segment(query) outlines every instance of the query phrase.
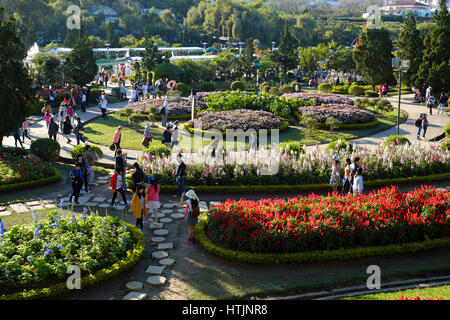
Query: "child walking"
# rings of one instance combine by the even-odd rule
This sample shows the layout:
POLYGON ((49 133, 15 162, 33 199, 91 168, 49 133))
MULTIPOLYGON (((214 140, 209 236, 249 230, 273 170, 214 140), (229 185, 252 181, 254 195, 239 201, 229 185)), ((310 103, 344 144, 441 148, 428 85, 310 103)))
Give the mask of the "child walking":
POLYGON ((111 179, 111 188, 114 192, 112 200, 111 207, 114 208, 114 203, 117 196, 117 193, 120 192, 122 196, 123 201, 128 208, 129 208, 125 195, 124 189, 123 187, 124 183, 122 179, 122 172, 120 169, 116 169, 116 170, 111 179))
POLYGON ((70 197, 69 201, 71 204, 74 198, 76 204, 80 203, 78 201, 80 194, 81 189, 83 184, 84 184, 84 180, 81 168, 81 163, 76 162, 75 168, 71 170, 69 175, 71 179, 72 185, 72 189, 73 191, 70 197))
POLYGON ((159 196, 160 191, 160 187, 153 176, 149 176, 148 178, 149 184, 147 187, 146 191, 147 197, 147 207, 148 209, 153 211, 154 219, 155 222, 157 222, 157 212, 160 207, 159 196))
POLYGON ((353 193, 356 194, 361 194, 364 192, 363 183, 362 169, 360 166, 356 171, 353 186, 353 193))
POLYGON ((186 209, 185 216, 186 222, 188 226, 188 231, 189 237, 186 243, 193 244, 196 242, 196 226, 198 223, 198 217, 200 212, 199 209, 199 199, 195 192, 191 188, 186 194, 187 199, 186 200, 186 209))
POLYGON ((136 223, 136 227, 138 227, 142 230, 144 229, 143 226, 143 218, 148 215, 148 213, 146 205, 146 196, 144 187, 142 184, 137 186, 136 191, 133 196, 131 206, 131 213, 137 218, 136 223))

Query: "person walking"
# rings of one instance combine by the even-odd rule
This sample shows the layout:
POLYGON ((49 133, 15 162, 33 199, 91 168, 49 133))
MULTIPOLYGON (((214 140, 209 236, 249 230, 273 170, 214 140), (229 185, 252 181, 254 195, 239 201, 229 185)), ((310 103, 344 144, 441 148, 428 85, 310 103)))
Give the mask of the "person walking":
POLYGON ((81 167, 81 163, 76 162, 75 167, 70 171, 69 176, 71 179, 72 187, 72 191, 73 191, 69 199, 70 204, 71 203, 75 200, 75 203, 78 204, 78 200, 80 195, 80 192, 84 183, 83 175, 82 172, 81 167))
POLYGON ((82 95, 81 108, 83 112, 86 112, 87 99, 86 90, 83 90, 82 93, 82 95))
POLYGON ((172 150, 173 147, 179 145, 179 127, 179 122, 177 119, 174 123, 175 127, 174 125, 173 131, 171 136, 171 140, 170 149, 172 150))
POLYGON ((121 136, 122 126, 118 126, 118 129, 115 131, 113 139, 113 143, 115 147, 115 152, 114 157, 116 157, 118 150, 120 150, 121 149, 120 144, 121 140, 121 136))
POLYGON ((67 108, 67 115, 69 116, 72 126, 74 123, 74 109, 72 105, 69 105, 67 108))
POLYGON ((346 165, 344 170, 344 174, 342 190, 342 194, 345 195, 349 193, 351 187, 352 187, 349 180, 349 174, 351 162, 350 158, 347 158, 346 161, 346 165))
POLYGON ((50 119, 54 118, 53 117, 51 113, 47 110, 44 117, 46 124, 47 128, 48 128, 50 123, 50 119))
POLYGON ((119 169, 122 174, 123 185, 123 189, 126 191, 127 190, 125 180, 125 174, 126 160, 125 161, 124 157, 126 158, 126 155, 124 155, 121 149, 118 149, 117 152, 115 159, 115 169, 119 169))
POLYGON ((107 110, 106 108, 108 103, 107 101, 105 92, 103 92, 101 96, 100 102, 99 103, 101 110, 103 119, 108 119, 107 114, 107 110))
MULTIPOLYGON (((360 159, 359 157, 355 157, 354 159, 354 163, 350 165, 349 172, 349 181, 352 186, 354 185, 354 180, 356 172, 360 166, 360 159)), ((350 193, 353 193, 353 188, 350 188, 350 193)))
POLYGON ((423 137, 425 140, 425 136, 427 131, 428 125, 429 127, 428 120, 426 114, 424 114, 423 117, 422 123, 423 133, 423 137))
POLYGON ((429 102, 428 101, 428 99, 431 95, 432 91, 432 87, 430 86, 429 85, 425 92, 425 103, 429 102))
POLYGON ((181 153, 179 153, 177 157, 178 163, 178 165, 176 175, 176 183, 178 187, 177 194, 173 197, 180 197, 180 203, 182 203, 184 198, 185 192, 185 187, 184 182, 186 174, 186 166, 184 162, 183 161, 181 153))
POLYGON ((136 161, 133 165, 133 166, 135 169, 135 171, 132 176, 133 182, 133 192, 137 192, 136 191, 137 186, 142 185, 144 182, 145 175, 142 169, 136 161))
POLYGON ((66 116, 65 122, 64 120, 62 127, 63 129, 63 135, 67 140, 67 144, 70 144, 71 142, 70 137, 69 137, 72 132, 73 128, 73 127, 70 120, 69 116, 66 116))
POLYGON ((432 112, 433 106, 435 103, 435 99, 433 95, 431 95, 428 97, 427 104, 428 109, 429 107, 430 115, 432 115, 432 112))
POLYGON ((88 182, 89 184, 88 177, 88 173, 89 175, 88 169, 88 165, 86 159, 84 159, 82 154, 78 154, 80 155, 77 155, 77 163, 80 163, 83 179, 83 180, 85 187, 85 191, 86 193, 89 192, 88 187, 88 182))
POLYGON ((195 244, 197 240, 196 237, 196 226, 198 223, 198 217, 200 213, 199 206, 199 199, 195 192, 191 188, 186 194, 187 199, 185 203, 186 203, 186 207, 185 216, 186 222, 188 229, 189 238, 187 239, 187 243, 191 244, 195 244))
POLYGON ((86 160, 88 167, 89 183, 87 183, 91 186, 94 185, 94 173, 93 166, 95 165, 95 161, 98 159, 98 155, 93 151, 90 145, 86 145, 85 147, 85 151, 83 155, 83 156, 86 160))
POLYGON ((111 179, 111 189, 114 191, 113 196, 111 204, 111 208, 114 208, 114 203, 117 196, 117 193, 121 193, 123 201, 127 207, 128 208, 129 207, 127 203, 126 196, 125 197, 124 183, 125 183, 122 176, 123 171, 119 171, 121 170, 117 168, 111 179))
POLYGON ((354 180, 353 185, 353 194, 362 194, 364 191, 363 182, 362 169, 363 168, 359 167, 358 168, 356 171, 354 180))
POLYGON ((439 115, 441 111, 442 115, 444 114, 444 107, 448 106, 449 94, 442 91, 441 96, 439 100, 439 103, 437 111, 438 116, 439 115))
POLYGON ((126 90, 125 83, 122 83, 120 87, 120 91, 119 89, 120 95, 120 101, 122 101, 126 99, 126 90))
POLYGON ((170 128, 171 127, 167 126, 163 133, 163 139, 162 141, 165 146, 169 148, 170 148, 172 139, 172 133, 170 132, 170 128))
POLYGON ((420 117, 415 120, 414 126, 418 128, 417 137, 417 139, 420 139, 420 135, 422 128, 423 117, 423 113, 420 113, 419 116, 420 117))
POLYGON ((55 103, 56 95, 54 90, 52 89, 51 89, 49 97, 50 107, 52 109, 56 108, 55 107, 55 103))
POLYGON ((53 138, 56 142, 57 140, 57 134, 59 130, 59 127, 57 123, 55 122, 53 117, 52 117, 48 126, 48 134, 50 139, 52 139, 53 138))
POLYGON ((148 122, 145 127, 144 134, 142 142, 142 145, 146 148, 148 148, 150 144, 151 141, 152 143, 152 138, 153 138, 151 134, 150 129, 151 126, 148 122))
POLYGON ((22 135, 23 143, 25 143, 25 137, 27 137, 32 143, 33 139, 30 137, 29 132, 29 125, 27 120, 25 119, 22 124, 21 131, 22 129, 22 135))
POLYGON ((77 124, 74 130, 74 132, 76 136, 77 141, 77 145, 79 145, 81 140, 84 144, 86 141, 84 137, 83 138, 84 132, 84 127, 81 121, 81 118, 79 117, 77 117, 77 124))
POLYGON ((133 196, 130 209, 131 213, 136 217, 136 227, 139 227, 144 233, 143 221, 144 217, 148 217, 148 211, 146 203, 147 202, 145 190, 143 185, 142 184, 138 186, 133 196))
POLYGON ((12 131, 11 135, 14 137, 15 141, 15 145, 16 149, 18 147, 17 145, 17 141, 18 141, 21 147, 21 148, 25 148, 24 147, 21 140, 21 135, 19 131, 19 129, 14 129, 16 130, 12 131))
MULTIPOLYGON (((153 176, 151 174, 148 178, 149 185, 148 185, 146 190, 147 200, 147 208, 153 212, 154 222, 158 222, 157 216, 157 212, 160 207, 159 196, 160 191, 160 187, 153 176)), ((151 213, 149 211, 149 218, 151 217, 151 213)))
POLYGON ((162 116, 162 126, 165 127, 166 127, 167 122, 168 106, 168 102, 169 101, 165 100, 163 106, 161 114, 162 116))
POLYGON ((108 85, 109 76, 107 73, 104 78, 105 82, 105 87, 109 86, 108 85))
POLYGON ((330 185, 332 189, 332 193, 338 193, 338 186, 340 182, 340 164, 339 159, 336 155, 333 159, 332 172, 331 170, 330 179, 330 185))

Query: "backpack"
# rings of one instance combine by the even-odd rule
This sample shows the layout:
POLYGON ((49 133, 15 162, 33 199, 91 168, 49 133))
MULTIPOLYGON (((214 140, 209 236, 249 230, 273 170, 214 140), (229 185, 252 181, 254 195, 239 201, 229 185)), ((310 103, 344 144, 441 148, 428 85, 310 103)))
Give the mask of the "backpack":
POLYGON ((191 218, 195 218, 199 216, 200 214, 200 210, 198 205, 197 207, 193 208, 190 214, 191 216, 191 218))
POLYGON ((420 118, 416 119, 414 125, 415 127, 419 127, 420 125, 420 119, 418 119, 420 118))

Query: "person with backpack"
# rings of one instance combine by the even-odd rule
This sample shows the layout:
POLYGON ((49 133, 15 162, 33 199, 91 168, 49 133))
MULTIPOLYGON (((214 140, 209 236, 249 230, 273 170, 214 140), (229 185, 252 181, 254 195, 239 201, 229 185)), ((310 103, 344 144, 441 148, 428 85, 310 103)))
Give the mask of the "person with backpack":
POLYGON ((125 181, 125 167, 127 166, 126 163, 126 154, 123 153, 121 149, 118 149, 115 158, 115 169, 117 169, 121 172, 123 181, 123 188, 126 192, 127 189, 125 181))
POLYGON ((186 166, 184 162, 183 161, 181 153, 177 156, 178 161, 178 165, 176 175, 176 183, 178 187, 178 189, 177 194, 173 197, 181 197, 180 202, 181 203, 182 203, 184 198, 185 192, 185 188, 184 181, 186 174, 186 166))
POLYGON ((448 106, 449 94, 444 92, 443 91, 439 100, 439 106, 438 104, 437 114, 439 115, 440 111, 441 112, 443 116, 444 112, 444 107, 448 106))
POLYGON ((430 115, 432 115, 432 112, 433 106, 435 103, 435 99, 433 95, 431 95, 428 97, 427 104, 428 109, 429 107, 430 115))
POLYGON ((422 123, 423 133, 423 137, 425 140, 425 136, 427 131, 428 125, 429 127, 427 116, 426 118, 426 114, 424 114, 423 117, 422 123))
POLYGON ((129 206, 126 199, 125 192, 124 188, 125 182, 122 175, 123 171, 120 171, 120 169, 116 169, 111 179, 111 189, 114 191, 111 206, 114 210, 114 203, 117 196, 117 193, 121 193, 123 201, 127 207, 128 208, 130 207, 129 206))
POLYGON ((121 136, 122 126, 118 126, 118 127, 114 134, 113 139, 113 143, 115 147, 115 152, 114 156, 116 157, 118 150, 120 150, 121 149, 120 144, 121 140, 121 136))
POLYGON ((138 186, 143 184, 145 175, 142 169, 136 161, 133 165, 133 166, 135 169, 135 171, 132 176, 133 182, 133 192, 136 192, 136 189, 138 186))
POLYGON ((73 128, 72 123, 71 125, 70 117, 68 116, 66 116, 65 121, 64 121, 62 126, 63 130, 63 136, 67 139, 67 143, 70 144, 71 142, 70 138, 69 137, 72 132, 73 128))
POLYGON ((161 205, 160 204, 159 199, 160 187, 153 176, 151 174, 148 178, 149 185, 148 185, 146 190, 147 200, 147 207, 149 211, 152 210, 153 212, 154 218, 154 222, 157 222, 157 212, 161 205))
POLYGON ((418 128, 417 137, 417 139, 420 139, 420 135, 422 128, 423 117, 423 113, 420 113, 419 118, 416 119, 414 125, 414 126, 418 128))
POLYGON ((173 149, 174 146, 178 146, 179 144, 179 130, 178 125, 179 127, 179 122, 177 119, 174 123, 175 126, 174 127, 173 131, 171 135, 171 140, 170 149, 173 149))
POLYGON ((130 210, 132 214, 136 217, 136 227, 139 227, 142 231, 144 230, 143 223, 143 219, 148 216, 148 210, 146 205, 147 199, 144 187, 141 183, 141 185, 138 185, 132 199, 130 210))
POLYGON ((15 146, 17 149, 17 140, 21 146, 21 148, 25 148, 24 147, 20 138, 20 134, 19 129, 14 129, 16 130, 12 131, 11 135, 14 137, 15 141, 15 146))
POLYGON ((363 168, 359 167, 358 168, 356 171, 353 184, 353 194, 362 194, 364 191, 363 182, 362 169, 363 168))
POLYGON ((73 191, 69 199, 69 201, 71 204, 74 198, 76 204, 80 203, 78 201, 84 180, 81 167, 81 163, 77 162, 75 165, 75 168, 74 168, 70 171, 69 176, 71 178, 72 188, 73 191))
POLYGON ((84 137, 83 138, 84 130, 83 125, 81 121, 80 117, 77 117, 77 124, 74 130, 74 132, 76 136, 77 141, 77 145, 81 144, 80 143, 80 139, 84 144, 86 141, 84 137))
POLYGON ((196 226, 198 223, 198 217, 200 214, 199 199, 194 190, 190 189, 186 194, 187 199, 185 203, 186 205, 185 217, 188 228, 188 232, 189 236, 187 243, 191 244, 195 244, 197 240, 196 239, 196 226))
POLYGON ((162 142, 166 147, 170 148, 172 139, 172 133, 170 131, 170 126, 167 126, 163 133, 163 138, 162 142))
POLYGON ((85 187, 85 192, 89 192, 88 189, 88 181, 89 183, 88 176, 89 172, 88 171, 88 165, 86 160, 81 153, 80 155, 77 155, 77 163, 80 163, 85 187))
MULTIPOLYGON (((353 186, 356 172, 360 166, 360 159, 359 157, 355 157, 354 159, 354 163, 350 165, 349 170, 349 181, 351 186, 353 186)), ((353 188, 350 188, 349 193, 353 193, 353 188)))
POLYGON ((57 134, 59 130, 59 127, 57 123, 55 122, 53 117, 52 117, 48 126, 48 134, 50 139, 52 139, 53 138, 56 142, 57 140, 57 134))
POLYGON ((167 122, 168 108, 168 102, 169 101, 165 100, 163 106, 161 110, 162 122, 162 126, 165 127, 166 127, 167 122))
POLYGON ((30 137, 29 132, 29 125, 27 120, 25 119, 22 124, 21 131, 22 129, 22 135, 23 143, 25 143, 25 137, 27 137, 32 143, 33 139, 30 137))

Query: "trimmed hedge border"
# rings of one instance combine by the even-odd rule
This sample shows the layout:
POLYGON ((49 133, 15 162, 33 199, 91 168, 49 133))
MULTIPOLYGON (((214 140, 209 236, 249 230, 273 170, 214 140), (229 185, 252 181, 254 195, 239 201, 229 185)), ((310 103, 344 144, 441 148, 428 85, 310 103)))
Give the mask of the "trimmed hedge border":
MULTIPOLYGON (((188 122, 187 121, 184 125, 184 129, 185 129, 191 133, 191 134, 198 133, 204 134, 205 133, 209 131, 207 130, 198 130, 194 128, 190 127, 188 122)), ((266 129, 270 134, 271 130, 279 130, 279 132, 282 132, 288 129, 289 125, 289 121, 287 121, 285 120, 282 125, 274 129, 266 129)), ((226 135, 226 131, 222 131, 222 135, 224 136, 226 135)), ((259 130, 256 131, 259 132, 259 130)))
POLYGON ((197 227, 199 243, 210 253, 225 259, 231 260, 242 263, 251 264, 277 264, 298 263, 313 262, 336 261, 341 261, 350 259, 389 255, 403 253, 408 253, 432 249, 434 248, 450 246, 450 236, 448 237, 403 244, 372 247, 362 247, 346 249, 330 250, 308 252, 263 254, 235 251, 222 248, 214 244, 206 235, 206 223, 207 217, 205 216, 199 222, 197 227))
MULTIPOLYGON (((167 120, 190 120, 191 118, 191 114, 187 114, 185 115, 178 115, 180 116, 172 115, 168 115, 167 120)), ((157 115, 151 114, 147 116, 152 117, 156 120, 162 120, 162 115, 157 115)), ((148 118, 149 122, 151 120, 148 118)))
MULTIPOLYGON (((186 189, 192 189, 197 192, 208 193, 218 193, 222 192, 233 193, 246 193, 253 192, 276 193, 281 193, 290 192, 292 193, 304 191, 325 191, 327 190, 331 192, 331 187, 326 182, 321 184, 293 185, 249 185, 227 186, 210 186, 206 185, 198 186, 186 186, 186 189)), ((416 183, 419 182, 429 182, 450 179, 450 173, 442 173, 444 174, 439 174, 424 176, 387 179, 373 180, 365 181, 363 186, 377 187, 391 185, 416 183)), ((177 185, 160 185, 161 192, 168 193, 173 193, 177 191, 177 185)), ((127 178, 127 185, 131 180, 127 178)))
POLYGON ((39 185, 39 186, 51 184, 59 181, 61 177, 61 174, 59 170, 54 167, 51 168, 53 169, 55 174, 53 176, 37 180, 19 183, 13 184, 0 185, 0 192, 11 191, 19 189, 22 189, 34 187, 39 185))
MULTIPOLYGON (((93 274, 89 274, 81 279, 81 287, 83 288, 91 286, 110 279, 124 271, 129 269, 139 262, 146 248, 146 242, 144 234, 132 224, 126 223, 126 224, 130 229, 137 242, 131 254, 110 266, 100 270, 93 274)), ((67 293, 71 291, 67 287, 66 283, 60 283, 47 288, 27 290, 9 295, 4 295, 0 296, 0 300, 20 300, 39 299, 55 297, 55 296, 67 293)))

